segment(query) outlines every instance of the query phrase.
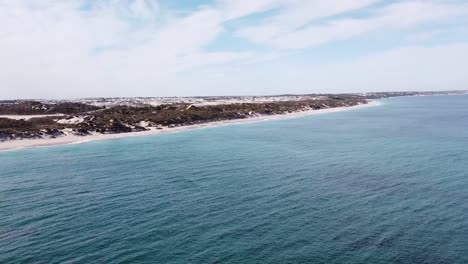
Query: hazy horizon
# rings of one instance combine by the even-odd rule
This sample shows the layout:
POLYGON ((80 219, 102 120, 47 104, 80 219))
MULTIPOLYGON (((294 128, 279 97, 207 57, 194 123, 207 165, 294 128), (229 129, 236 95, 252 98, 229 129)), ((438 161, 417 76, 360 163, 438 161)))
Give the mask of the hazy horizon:
POLYGON ((0 98, 0 101, 17 100, 70 100, 91 99, 95 99, 104 98, 108 99, 115 98, 169 98, 173 97, 175 98, 179 98, 206 97, 264 97, 287 96, 315 95, 319 95, 336 94, 338 95, 343 94, 358 94, 381 93, 387 93, 410 92, 442 92, 440 93, 449 92, 468 92, 468 90, 434 90, 406 91, 402 91, 394 90, 392 91, 377 91, 359 92, 355 92, 345 93, 347 92, 339 93, 340 92, 332 93, 295 93, 273 94, 257 94, 221 95, 191 95, 169 96, 102 96, 80 97, 74 97, 52 98, 26 98, 28 97, 20 98, 7 98, 9 99, 0 98))
POLYGON ((57 99, 99 97, 147 97, 257 95, 412 91, 467 90, 468 86, 465 70, 468 66, 468 4, 464 1, 413 0, 403 1, 361 0, 306 1, 294 0, 206 0, 188 1, 152 0, 73 0, 67 1, 45 0, 2 0, 0 5, 0 75, 1 99, 57 99))

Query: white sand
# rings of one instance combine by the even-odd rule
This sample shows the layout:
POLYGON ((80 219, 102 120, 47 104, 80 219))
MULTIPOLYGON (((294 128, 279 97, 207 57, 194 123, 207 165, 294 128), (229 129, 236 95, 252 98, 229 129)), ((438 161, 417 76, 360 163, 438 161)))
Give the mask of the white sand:
POLYGON ((93 133, 92 135, 84 136, 68 135, 56 138, 32 139, 13 140, 2 142, 0 142, 0 151, 24 149, 25 148, 49 146, 67 144, 78 144, 93 141, 114 139, 127 137, 138 136, 153 135, 167 133, 172 133, 196 129, 207 128, 233 124, 238 124, 262 121, 274 120, 286 118, 292 118, 316 114, 339 112, 368 107, 377 106, 382 103, 375 101, 371 101, 367 104, 364 104, 351 107, 341 107, 307 111, 290 113, 289 114, 275 115, 267 116, 269 115, 258 116, 245 119, 228 120, 215 122, 177 127, 160 129, 152 128, 148 131, 114 134, 107 134, 93 133))
POLYGON ((54 114, 52 115, 0 115, 0 118, 5 118, 17 120, 28 120, 32 118, 48 117, 53 116, 64 116, 64 114, 54 114))
POLYGON ((62 124, 78 124, 82 122, 83 122, 85 117, 83 116, 74 116, 73 118, 67 119, 61 119, 57 121, 57 123, 62 124))

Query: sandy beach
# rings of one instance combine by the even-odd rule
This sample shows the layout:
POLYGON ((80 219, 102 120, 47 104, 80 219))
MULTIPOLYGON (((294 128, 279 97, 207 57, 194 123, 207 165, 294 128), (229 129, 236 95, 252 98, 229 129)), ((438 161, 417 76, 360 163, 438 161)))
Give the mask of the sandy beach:
POLYGON ((0 115, 0 118, 5 118, 17 120, 29 120, 33 118, 47 117, 51 117, 64 116, 64 114, 54 114, 52 115, 0 115))
POLYGON ((305 111, 279 115, 267 115, 259 116, 243 119, 227 120, 223 121, 211 122, 200 124, 161 129, 151 128, 149 131, 114 134, 109 134, 93 133, 92 135, 84 136, 68 135, 56 138, 32 139, 13 140, 2 142, 0 142, 0 151, 5 151, 18 150, 26 148, 41 147, 70 144, 78 144, 93 141, 107 140, 114 139, 137 136, 144 136, 179 132, 197 129, 216 127, 220 126, 265 121, 289 118, 294 118, 311 115, 347 111, 364 108, 377 106, 381 104, 379 101, 369 101, 369 103, 348 107, 342 107, 305 111))

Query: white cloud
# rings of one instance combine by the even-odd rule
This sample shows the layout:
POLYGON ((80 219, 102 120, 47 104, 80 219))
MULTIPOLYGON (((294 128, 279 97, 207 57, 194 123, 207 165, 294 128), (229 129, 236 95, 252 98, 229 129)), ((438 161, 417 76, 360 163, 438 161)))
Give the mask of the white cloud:
POLYGON ((333 4, 330 5, 327 13, 325 6, 321 9, 305 8, 305 5, 300 9, 303 15, 296 15, 286 11, 269 23, 259 26, 252 27, 240 30, 238 34, 254 42, 265 44, 278 49, 301 49, 315 46, 334 41, 347 39, 356 36, 378 30, 405 29, 426 23, 441 21, 459 16, 464 16, 468 15, 468 5, 447 4, 438 2, 423 1, 400 2, 392 4, 374 12, 373 16, 366 18, 344 18, 332 20, 324 24, 306 26, 305 28, 297 29, 300 26, 315 19, 352 10, 369 5, 375 1, 365 1, 349 1, 348 5, 340 5, 340 9, 333 4), (325 10, 317 13, 316 10, 325 10), (290 17, 294 18, 291 23, 290 17))
POLYGON ((280 6, 286 2, 285 0, 254 0, 256 1, 248 0, 221 0, 219 5, 223 11, 225 19, 229 20, 230 19, 234 19, 250 15, 256 13, 263 12, 274 8, 280 6))
POLYGON ((152 19, 157 12, 158 14, 159 8, 159 7, 158 3, 154 1, 140 0, 136 0, 132 2, 131 2, 129 6, 130 14, 134 17, 141 18, 145 18, 152 19))
POLYGON ((25 97, 35 97, 40 96, 51 97, 71 95, 92 95, 99 91, 102 96, 118 92, 124 94, 131 88, 149 93, 153 89, 161 89, 160 85, 167 82, 171 75, 186 69, 227 63, 251 57, 250 52, 209 52, 204 49, 223 31, 221 11, 210 8, 199 9, 184 17, 173 17, 166 21, 160 21, 156 6, 146 1, 135 0, 129 6, 120 1, 107 1, 97 2, 87 11, 80 10, 83 0, 49 2, 12 0, 1 2, 0 15, 0 52, 0 82, 6 91, 1 94, 7 98, 21 93, 25 97), (142 19, 155 21, 135 29, 131 18, 142 19))
MULTIPOLYGON (((0 0, 0 98, 27 97, 58 97, 156 95, 270 93, 343 91, 348 86, 371 90, 384 87, 393 80, 398 69, 404 69, 409 74, 400 78, 413 81, 397 86, 407 88, 442 87, 442 83, 467 85, 460 70, 467 67, 460 62, 468 50, 463 45, 432 48, 415 47, 387 52, 342 64, 327 65, 322 63, 317 67, 312 64, 290 64, 287 59, 291 49, 300 54, 302 50, 335 41, 349 39, 373 32, 401 31, 421 25, 455 23, 458 17, 466 17, 468 13, 467 4, 458 4, 453 1, 404 1, 373 6, 379 0, 342 0, 320 1, 286 0, 220 0, 211 6, 195 7, 182 15, 174 10, 164 10, 157 0, 67 0, 0 0), (250 48, 234 38, 239 35, 266 46, 263 50, 250 48), (228 22, 245 17, 241 24, 251 26, 235 29, 228 22), (359 18, 346 14, 363 8, 367 10, 359 18), (383 83, 379 85, 375 78, 365 79, 365 71, 380 78, 383 83), (246 16, 272 10, 250 21, 246 16), (423 74, 430 73, 430 79, 422 79, 423 74), (233 47, 244 51, 230 51, 227 47, 233 47), (228 36, 217 46, 217 39, 228 36), (445 67, 437 74, 438 65, 445 67), (427 63, 431 68, 424 72, 427 63)), ((459 23, 458 28, 464 28, 464 23, 459 23)), ((424 30, 420 28, 417 34, 423 34, 424 30)))
POLYGON ((267 43, 297 30, 315 20, 332 16, 359 9, 370 5, 379 1, 377 0, 341 0, 319 1, 310 1, 288 0, 285 8, 277 15, 269 19, 265 22, 259 25, 245 28, 238 31, 239 35, 255 42, 267 43))

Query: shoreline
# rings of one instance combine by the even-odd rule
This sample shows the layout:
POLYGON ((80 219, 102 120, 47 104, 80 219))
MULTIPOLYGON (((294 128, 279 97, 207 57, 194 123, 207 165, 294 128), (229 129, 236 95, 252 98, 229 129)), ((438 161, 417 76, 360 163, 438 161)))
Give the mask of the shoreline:
POLYGON ((382 103, 378 101, 369 100, 367 104, 363 104, 346 107, 329 108, 317 110, 312 110, 276 115, 264 115, 243 119, 236 119, 220 121, 216 121, 199 124, 160 129, 152 128, 148 131, 111 134, 104 134, 96 133, 86 136, 82 136, 68 135, 56 138, 30 139, 11 140, 3 142, 0 142, 0 152, 20 150, 30 148, 77 144, 95 141, 109 140, 137 136, 148 136, 153 135, 173 133, 206 128, 210 128, 228 125, 249 123, 301 117, 310 115, 348 111, 364 108, 372 107, 381 105, 382 103))

